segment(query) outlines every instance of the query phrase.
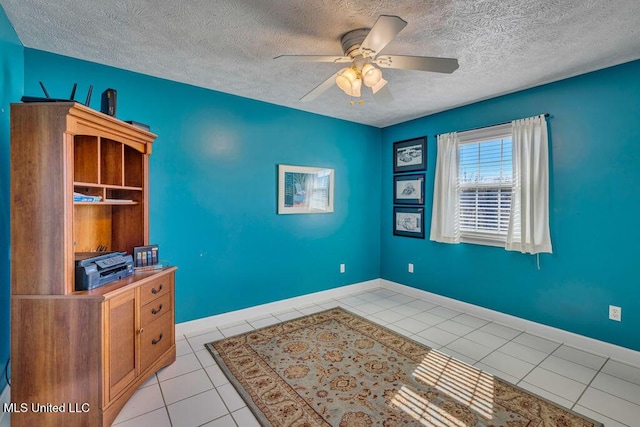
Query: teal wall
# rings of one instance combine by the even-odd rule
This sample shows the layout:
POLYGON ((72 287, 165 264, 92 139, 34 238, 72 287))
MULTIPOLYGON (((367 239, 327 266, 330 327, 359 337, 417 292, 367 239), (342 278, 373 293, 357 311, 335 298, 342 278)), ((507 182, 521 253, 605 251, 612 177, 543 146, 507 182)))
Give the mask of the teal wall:
POLYGON ((94 86, 91 108, 100 109, 100 94, 107 88, 117 89, 117 118, 149 124, 158 135, 150 161, 150 231, 152 243, 159 243, 161 258, 179 267, 177 275, 176 321, 181 322, 377 278, 380 274, 380 168, 381 162, 380 129, 308 113, 31 49, 25 49, 24 94, 41 96, 39 81, 43 81, 52 97, 68 97, 73 83, 78 82, 77 98, 84 102, 89 84, 94 86), (314 215, 277 215, 277 167, 279 163, 335 168, 335 213, 314 215), (346 273, 339 274, 339 263, 346 263, 346 273))
POLYGON ((640 129, 638 125, 640 108, 640 60, 626 64, 444 112, 383 129, 382 198, 382 239, 381 272, 383 278, 428 291, 640 351, 640 288, 638 284, 638 243, 640 236, 637 217, 640 210, 640 129), (428 239, 436 155, 436 134, 494 124, 549 112, 550 154, 550 225, 554 254, 540 256, 541 270, 537 270, 535 257, 494 248, 467 244, 451 245, 432 242, 428 239), (428 135, 428 169, 426 173, 426 189, 427 197, 425 223, 428 238, 421 240, 392 236, 392 142, 422 135, 428 135), (622 306, 622 323, 608 320, 608 304, 622 306), (415 264, 415 274, 409 274, 406 267, 410 261, 415 264))
POLYGON ((10 103, 19 101, 22 95, 23 83, 24 49, 2 7, 0 7, 0 374, 0 394, 6 385, 5 374, 5 365, 9 357, 10 349, 10 221, 9 185, 10 181, 9 175, 10 139, 10 103))

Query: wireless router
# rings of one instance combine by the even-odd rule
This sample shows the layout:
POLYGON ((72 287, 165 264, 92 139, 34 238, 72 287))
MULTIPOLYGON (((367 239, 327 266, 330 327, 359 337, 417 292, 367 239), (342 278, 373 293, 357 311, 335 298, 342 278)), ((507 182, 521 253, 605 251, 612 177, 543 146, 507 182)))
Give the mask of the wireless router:
MULTIPOLYGON (((75 101, 75 94, 77 86, 77 83, 74 83, 71 94, 69 99, 51 98, 42 81, 39 82, 45 96, 44 98, 40 97, 26 96, 21 97, 21 101, 26 103, 33 102, 64 102, 75 101)), ((89 88, 86 100, 84 105, 89 106, 90 101, 93 87, 91 84, 89 88)))

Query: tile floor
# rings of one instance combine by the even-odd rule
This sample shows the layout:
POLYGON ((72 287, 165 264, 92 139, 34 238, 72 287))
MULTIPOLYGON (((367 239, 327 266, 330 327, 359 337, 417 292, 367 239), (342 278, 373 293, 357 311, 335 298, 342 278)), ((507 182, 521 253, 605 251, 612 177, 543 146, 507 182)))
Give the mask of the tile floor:
POLYGON ((376 290, 349 295, 343 298, 328 300, 320 304, 308 305, 235 324, 224 325, 195 335, 177 337, 177 359, 175 363, 157 373, 142 386, 123 409, 114 423, 117 427, 151 427, 228 426, 250 427, 259 425, 243 401, 204 347, 205 343, 329 308, 341 306, 442 352, 509 381, 550 400, 604 423, 606 427, 640 427, 640 366, 630 366, 601 355, 592 354, 563 344, 399 293, 380 288, 376 290))

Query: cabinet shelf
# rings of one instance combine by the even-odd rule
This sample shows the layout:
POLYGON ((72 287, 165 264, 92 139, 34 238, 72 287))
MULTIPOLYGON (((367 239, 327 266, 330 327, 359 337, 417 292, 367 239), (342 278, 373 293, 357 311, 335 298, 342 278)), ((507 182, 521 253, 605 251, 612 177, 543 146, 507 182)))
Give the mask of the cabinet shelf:
POLYGON ((143 191, 143 187, 132 186, 110 185, 85 182, 78 182, 74 182, 74 187, 86 187, 102 189, 126 190, 137 191, 143 191))
POLYGON ((138 205, 139 203, 135 201, 129 200, 105 200, 107 201, 93 202, 74 202, 74 205, 98 205, 96 206, 104 205, 119 205, 117 206, 126 205, 132 205, 130 206, 138 205))

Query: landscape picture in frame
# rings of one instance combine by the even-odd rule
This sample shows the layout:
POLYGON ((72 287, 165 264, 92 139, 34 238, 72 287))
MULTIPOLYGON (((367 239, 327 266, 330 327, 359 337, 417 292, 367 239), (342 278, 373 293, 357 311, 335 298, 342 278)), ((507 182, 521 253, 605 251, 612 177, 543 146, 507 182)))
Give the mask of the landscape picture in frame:
POLYGON ((424 205, 425 183, 425 174, 408 174, 406 175, 398 175, 394 176, 394 187, 393 191, 394 197, 393 203, 395 204, 424 205))
POLYGON ((399 236, 418 238, 424 239, 424 208, 412 207, 393 207, 393 234, 399 236))
POLYGON ((417 138, 395 142, 393 145, 393 159, 394 163, 393 168, 393 173, 398 173, 418 171, 422 171, 426 170, 426 160, 427 155, 426 148, 426 136, 417 138))
POLYGON ((330 213, 334 211, 334 170, 329 168, 284 165, 280 164, 278 168, 278 214, 301 214, 330 213))

